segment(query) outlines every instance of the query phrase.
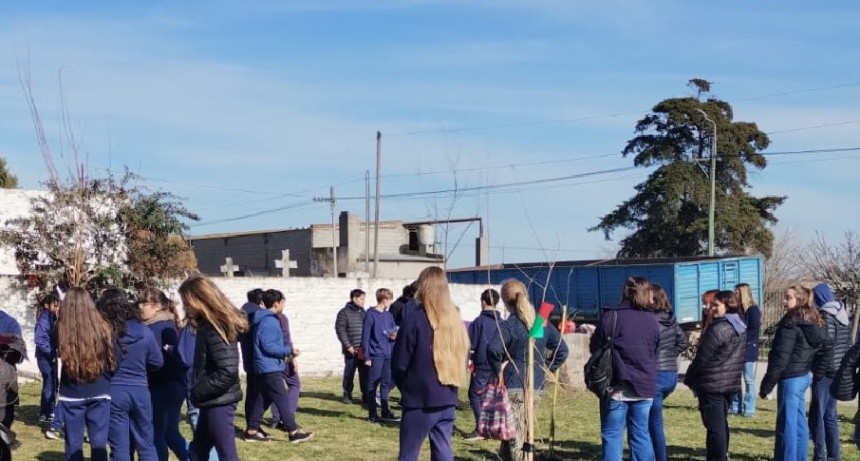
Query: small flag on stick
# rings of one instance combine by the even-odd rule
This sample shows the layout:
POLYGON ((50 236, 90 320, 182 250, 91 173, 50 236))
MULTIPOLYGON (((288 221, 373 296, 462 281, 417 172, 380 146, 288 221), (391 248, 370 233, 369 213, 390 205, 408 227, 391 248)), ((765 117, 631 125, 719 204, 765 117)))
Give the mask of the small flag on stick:
POLYGON ((529 333, 530 338, 540 339, 544 337, 544 327, 549 321, 549 316, 554 309, 554 305, 547 302, 542 302, 538 312, 538 316, 536 317, 533 325, 529 333))

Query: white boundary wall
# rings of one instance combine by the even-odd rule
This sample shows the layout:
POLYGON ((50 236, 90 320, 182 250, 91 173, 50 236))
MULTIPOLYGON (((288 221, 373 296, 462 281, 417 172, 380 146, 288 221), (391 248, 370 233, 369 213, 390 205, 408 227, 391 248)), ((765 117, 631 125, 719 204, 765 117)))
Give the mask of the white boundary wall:
MULTIPOLYGON (((302 376, 326 376, 342 373, 343 363, 340 346, 334 331, 334 323, 337 312, 348 302, 350 289, 359 288, 367 292, 367 306, 375 305, 374 290, 384 287, 392 290, 396 298, 411 280, 403 279, 383 279, 309 278, 238 277, 212 279, 238 308, 245 302, 247 292, 255 288, 273 288, 283 291, 287 300, 285 312, 289 319, 294 344, 301 352, 298 362, 302 376)), ((18 320, 21 325, 31 359, 23 364, 19 369, 39 375, 33 355, 34 351, 33 335, 35 323, 35 309, 28 301, 24 292, 15 288, 15 279, 10 276, 0 276, 0 308, 18 320)), ((462 318, 466 321, 472 321, 480 312, 480 293, 489 286, 478 285, 457 285, 451 284, 451 297, 460 308, 462 318)), ((174 289, 167 291, 175 300, 180 300, 174 289)))

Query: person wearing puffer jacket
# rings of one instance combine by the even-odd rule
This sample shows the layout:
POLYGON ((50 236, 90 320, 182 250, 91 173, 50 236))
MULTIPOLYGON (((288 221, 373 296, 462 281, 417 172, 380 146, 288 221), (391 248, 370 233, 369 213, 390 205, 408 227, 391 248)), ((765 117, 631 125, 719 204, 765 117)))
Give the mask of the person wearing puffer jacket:
POLYGON ((837 419, 836 398, 832 395, 830 390, 834 376, 840 365, 845 354, 851 346, 851 338, 848 313, 844 305, 835 299, 831 289, 826 283, 821 283, 813 288, 814 303, 824 320, 828 339, 833 345, 830 355, 826 360, 824 374, 813 378, 811 403, 809 411, 809 428, 814 444, 814 461, 832 461, 840 459, 840 450, 839 429, 837 419))
POLYGON ((727 417, 733 396, 739 389, 746 349, 746 326, 739 316, 740 304, 733 291, 719 291, 711 302, 712 322, 700 341, 697 353, 685 376, 684 383, 698 396, 699 408, 706 433, 707 461, 724 461, 728 460, 729 436, 727 417))
MULTIPOLYGON (((845 354, 839 368, 835 374, 831 390, 836 399, 843 401, 851 401, 855 399, 860 388, 860 362, 860 342, 856 342, 845 354)), ((860 409, 858 409, 853 419, 854 423, 853 440, 858 449, 860 449, 860 409)))
POLYGON ((665 291, 662 287, 656 284, 651 284, 654 295, 654 305, 653 309, 660 325, 660 335, 657 353, 657 390, 651 406, 649 417, 649 428, 656 461, 666 461, 667 457, 663 418, 663 402, 675 389, 678 379, 678 356, 689 346, 686 334, 678 324, 665 291))
POLYGON ((811 382, 810 372, 814 370, 816 375, 822 374, 831 345, 828 341, 823 319, 813 304, 812 290, 799 285, 794 285, 786 290, 782 304, 788 310, 778 324, 768 357, 768 369, 760 385, 759 396, 764 399, 778 384, 777 395, 777 414, 775 437, 774 460, 779 461, 806 461, 809 442, 809 429, 806 418, 805 393, 811 382))

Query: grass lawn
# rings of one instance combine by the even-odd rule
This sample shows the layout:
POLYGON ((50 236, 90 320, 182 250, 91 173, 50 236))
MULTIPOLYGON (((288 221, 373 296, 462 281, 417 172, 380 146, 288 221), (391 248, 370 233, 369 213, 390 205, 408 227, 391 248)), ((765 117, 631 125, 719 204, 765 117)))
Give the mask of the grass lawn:
MULTIPOLYGON (((297 420, 305 429, 317 432, 315 438, 307 443, 294 445, 285 442, 285 434, 273 431, 278 440, 266 443, 250 443, 237 440, 240 458, 246 460, 278 461, 307 460, 396 460, 398 444, 398 430, 396 426, 380 427, 365 422, 366 414, 358 404, 347 406, 340 402, 340 378, 305 378, 303 382, 303 391, 297 420)), ((585 391, 568 391, 559 393, 556 459, 583 460, 600 459, 599 419, 597 399, 585 391)), ((685 390, 677 390, 665 403, 665 417, 670 460, 705 459, 704 432, 692 394, 685 390)), ((730 419, 731 436, 730 453, 732 461, 772 460, 775 401, 760 402, 756 417, 752 419, 734 417, 730 419)), ((15 460, 59 461, 63 459, 63 445, 61 441, 51 441, 44 438, 36 422, 40 388, 38 384, 27 384, 21 390, 22 401, 14 427, 22 444, 12 455, 15 460)), ((456 459, 469 460, 496 459, 497 442, 489 441, 474 443, 463 442, 463 435, 473 429, 472 411, 460 411, 457 416, 454 443, 456 459)), ((860 460, 860 454, 851 442, 852 420, 856 405, 839 405, 843 461, 860 460)), ((538 443, 540 459, 547 459, 551 390, 542 399, 539 411, 538 443)), ((240 405, 236 419, 238 436, 244 416, 240 405)), ((425 445, 421 460, 429 460, 429 448, 425 445)), ((190 437, 188 424, 182 424, 182 431, 190 437)))

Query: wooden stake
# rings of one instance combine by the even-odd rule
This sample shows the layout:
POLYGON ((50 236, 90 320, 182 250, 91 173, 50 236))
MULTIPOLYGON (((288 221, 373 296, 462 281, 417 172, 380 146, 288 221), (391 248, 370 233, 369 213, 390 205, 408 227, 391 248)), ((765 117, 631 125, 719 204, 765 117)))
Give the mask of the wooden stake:
POLYGON ((526 441, 525 461, 534 461, 534 365, 535 360, 534 355, 535 339, 530 337, 528 343, 526 386, 524 398, 524 402, 526 417, 526 441))
MULTIPOLYGON (((558 393, 560 385, 560 376, 561 366, 555 372, 555 382, 551 409, 550 432, 550 438, 549 455, 551 459, 554 455, 555 430, 556 428, 555 422, 558 393)), ((567 305, 562 305, 562 315, 560 329, 562 340, 563 341, 567 323, 567 305)))

